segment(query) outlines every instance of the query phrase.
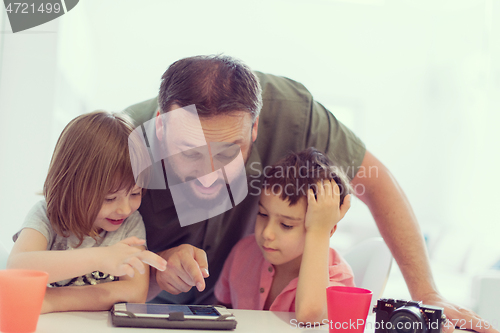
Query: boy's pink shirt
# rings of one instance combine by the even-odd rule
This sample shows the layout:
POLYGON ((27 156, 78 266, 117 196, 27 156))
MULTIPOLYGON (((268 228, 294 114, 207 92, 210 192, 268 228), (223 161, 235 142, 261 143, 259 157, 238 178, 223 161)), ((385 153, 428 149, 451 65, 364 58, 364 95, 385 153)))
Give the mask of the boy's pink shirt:
MULTIPOLYGON (((275 271, 273 266, 265 260, 256 242, 254 234, 244 238, 237 243, 232 250, 225 263, 220 277, 215 287, 215 296, 221 303, 230 304, 236 309, 244 309, 263 310, 273 279, 275 271)), ((329 266, 330 286, 354 286, 353 275, 351 268, 340 256, 334 249, 330 248, 329 257, 329 266)), ((278 311, 295 312, 295 300, 298 277, 290 282, 276 298, 269 309, 271 311, 278 311)))

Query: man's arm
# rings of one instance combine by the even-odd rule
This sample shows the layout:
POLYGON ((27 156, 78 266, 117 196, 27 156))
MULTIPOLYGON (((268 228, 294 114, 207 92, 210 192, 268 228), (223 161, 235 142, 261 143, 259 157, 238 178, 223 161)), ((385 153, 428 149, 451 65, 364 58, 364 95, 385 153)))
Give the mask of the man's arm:
MULTIPOLYGON (((352 185, 356 188, 356 194, 369 208, 375 220, 380 232, 398 264, 404 277, 413 300, 420 300, 425 304, 439 306, 445 308, 445 313, 448 319, 465 319, 469 328, 481 332, 499 332, 492 328, 485 329, 484 324, 479 316, 471 311, 459 307, 449 302, 439 294, 433 278, 429 263, 429 259, 419 225, 409 202, 400 186, 387 168, 375 157, 368 151, 366 151, 360 170, 352 181, 352 185)), ((454 331, 451 325, 446 331, 454 331)))

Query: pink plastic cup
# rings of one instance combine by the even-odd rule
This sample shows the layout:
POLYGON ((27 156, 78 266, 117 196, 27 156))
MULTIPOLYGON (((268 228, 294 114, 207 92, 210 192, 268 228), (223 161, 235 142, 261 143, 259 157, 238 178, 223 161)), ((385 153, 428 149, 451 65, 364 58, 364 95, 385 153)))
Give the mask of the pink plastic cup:
POLYGON ((332 286, 327 288, 327 300, 329 327, 329 333, 363 333, 371 302, 372 294, 370 290, 354 287, 332 286))
POLYGON ((48 279, 48 274, 45 272, 30 270, 7 269, 5 270, 0 270, 0 331, 6 333, 26 333, 35 332, 42 305, 48 279))

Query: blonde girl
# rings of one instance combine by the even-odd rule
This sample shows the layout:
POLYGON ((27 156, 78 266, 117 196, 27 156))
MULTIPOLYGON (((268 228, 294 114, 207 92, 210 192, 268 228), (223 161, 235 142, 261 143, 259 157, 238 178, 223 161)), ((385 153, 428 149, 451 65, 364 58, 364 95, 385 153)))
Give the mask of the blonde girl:
POLYGON ((145 238, 145 228, 140 213, 136 210, 140 207, 143 190, 136 185, 131 165, 128 146, 129 136, 134 128, 130 121, 122 115, 99 111, 79 116, 70 122, 63 131, 55 147, 43 191, 44 199, 35 205, 29 213, 20 231, 13 236, 15 243, 8 260, 8 268, 36 269, 49 272, 49 285, 41 313, 60 311, 91 310, 108 310, 115 302, 144 302, 147 296, 149 277, 149 265, 161 270, 166 270, 166 261, 146 249, 145 238))

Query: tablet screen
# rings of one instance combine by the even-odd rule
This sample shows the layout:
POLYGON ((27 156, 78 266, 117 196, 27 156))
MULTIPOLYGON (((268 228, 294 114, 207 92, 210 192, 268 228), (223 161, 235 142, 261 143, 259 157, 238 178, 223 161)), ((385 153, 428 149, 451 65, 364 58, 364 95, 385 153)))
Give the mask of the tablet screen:
POLYGON ((217 317, 221 315, 216 308, 209 306, 183 305, 151 304, 127 304, 127 311, 131 312, 135 314, 162 315, 168 314, 174 312, 183 312, 185 316, 212 316, 217 317))

